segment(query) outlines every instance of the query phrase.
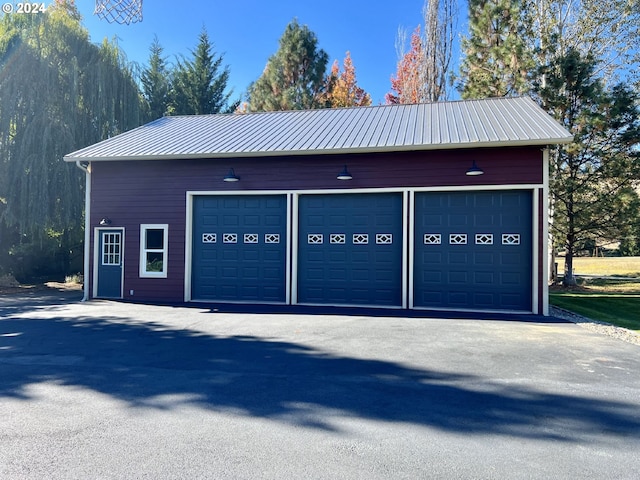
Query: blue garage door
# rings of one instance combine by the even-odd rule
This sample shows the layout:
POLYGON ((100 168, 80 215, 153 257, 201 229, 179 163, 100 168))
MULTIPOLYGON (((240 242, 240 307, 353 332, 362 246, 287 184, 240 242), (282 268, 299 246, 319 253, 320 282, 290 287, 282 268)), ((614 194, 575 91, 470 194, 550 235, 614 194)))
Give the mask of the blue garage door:
POLYGON ((193 201, 192 300, 284 303, 286 299, 286 244, 287 204, 285 195, 239 195, 235 196, 196 196, 193 201))
POLYGON ((532 195, 530 191, 506 191, 502 192, 439 192, 419 193, 415 194, 414 279, 414 306, 432 308, 510 310, 531 311, 532 281, 532 195))
POLYGON ((345 305, 369 305, 402 306, 402 195, 394 193, 382 194, 349 194, 303 195, 299 200, 298 263, 298 303, 345 305))

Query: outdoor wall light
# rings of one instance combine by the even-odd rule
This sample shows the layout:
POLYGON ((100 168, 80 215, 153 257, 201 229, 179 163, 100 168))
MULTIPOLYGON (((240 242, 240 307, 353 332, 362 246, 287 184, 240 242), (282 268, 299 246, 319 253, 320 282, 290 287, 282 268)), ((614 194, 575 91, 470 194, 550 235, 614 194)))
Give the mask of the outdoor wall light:
POLYGON ((236 182, 240 180, 240 177, 236 175, 233 168, 230 168, 229 172, 227 174, 223 179, 223 181, 228 182, 236 182))
POLYGON ((113 223, 112 222, 108 217, 105 217, 100 220, 99 225, 104 226, 109 226, 113 223))
POLYGON ((466 175, 469 176, 476 176, 484 174, 484 172, 481 168, 477 166, 475 159, 474 158, 472 166, 466 171, 466 175))
POLYGON ((350 180, 353 178, 351 174, 348 172, 347 167, 346 165, 345 165, 342 171, 337 175, 337 179, 340 180, 350 180))

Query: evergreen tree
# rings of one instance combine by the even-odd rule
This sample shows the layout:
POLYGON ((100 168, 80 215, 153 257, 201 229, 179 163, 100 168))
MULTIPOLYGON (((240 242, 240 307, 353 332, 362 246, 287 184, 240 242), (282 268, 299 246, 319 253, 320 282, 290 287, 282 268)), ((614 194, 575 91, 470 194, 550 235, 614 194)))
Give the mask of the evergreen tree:
POLYGON ((536 84, 539 102, 574 135, 574 143, 553 150, 550 174, 553 216, 552 226, 556 247, 565 251, 565 267, 564 284, 574 285, 573 260, 581 245, 600 239, 619 240, 639 222, 640 199, 635 188, 640 177, 640 111, 638 95, 622 83, 607 89, 596 75, 597 63, 591 58, 582 56, 575 50, 571 50, 543 69, 544 84, 536 84))
POLYGON ((143 95, 148 105, 148 116, 152 120, 162 117, 167 113, 169 102, 170 76, 170 71, 167 65, 166 59, 163 55, 163 48, 160 44, 156 36, 150 48, 149 65, 142 71, 141 78, 142 89, 143 95))
POLYGON ((286 28, 279 42, 279 49, 268 61, 262 76, 249 87, 249 111, 260 111, 293 110, 317 108, 322 106, 322 94, 328 57, 327 53, 323 49, 318 50, 318 41, 316 36, 306 25, 301 27, 295 18, 286 28))
POLYGON ((498 97, 520 95, 530 90, 528 75, 532 67, 531 52, 527 49, 524 35, 526 30, 521 9, 523 0, 469 0, 469 20, 470 36, 462 40, 465 55, 461 68, 461 91, 463 98, 498 97))
POLYGON ((526 30, 525 38, 530 51, 534 52, 536 63, 540 65, 546 65, 563 56, 573 49, 578 51, 584 56, 590 56, 598 61, 596 74, 605 81, 614 83, 625 77, 629 82, 638 81, 640 73, 640 51, 637 47, 640 30, 640 2, 627 0, 523 0, 526 30))
POLYGON ((223 55, 217 55, 204 27, 199 36, 199 42, 191 60, 185 59, 178 62, 174 72, 172 84, 170 113, 174 115, 199 114, 211 114, 232 111, 236 108, 229 105, 230 92, 226 92, 229 75, 229 68, 222 65, 223 55))

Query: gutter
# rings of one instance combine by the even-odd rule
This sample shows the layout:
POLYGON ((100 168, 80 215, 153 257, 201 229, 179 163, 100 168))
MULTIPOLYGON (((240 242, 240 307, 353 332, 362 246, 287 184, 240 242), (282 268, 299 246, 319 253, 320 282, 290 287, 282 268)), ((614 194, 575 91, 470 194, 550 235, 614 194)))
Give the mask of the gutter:
POLYGON ((91 190, 90 163, 78 160, 75 162, 77 167, 85 173, 85 228, 84 251, 83 282, 83 297, 81 301, 85 302, 89 300, 89 280, 90 260, 89 256, 90 252, 90 206, 91 190))

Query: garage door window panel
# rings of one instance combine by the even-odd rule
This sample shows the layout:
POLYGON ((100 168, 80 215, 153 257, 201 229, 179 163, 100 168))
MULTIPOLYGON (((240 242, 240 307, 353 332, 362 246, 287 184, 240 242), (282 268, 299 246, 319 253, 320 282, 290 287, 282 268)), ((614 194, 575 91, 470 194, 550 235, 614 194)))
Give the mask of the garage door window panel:
POLYGON ((346 242, 346 235, 344 234, 331 234, 330 237, 330 243, 333 244, 345 244, 346 242))
POLYGON ((280 242, 280 235, 278 234, 265 234, 265 240, 264 240, 266 244, 279 244, 280 242))

